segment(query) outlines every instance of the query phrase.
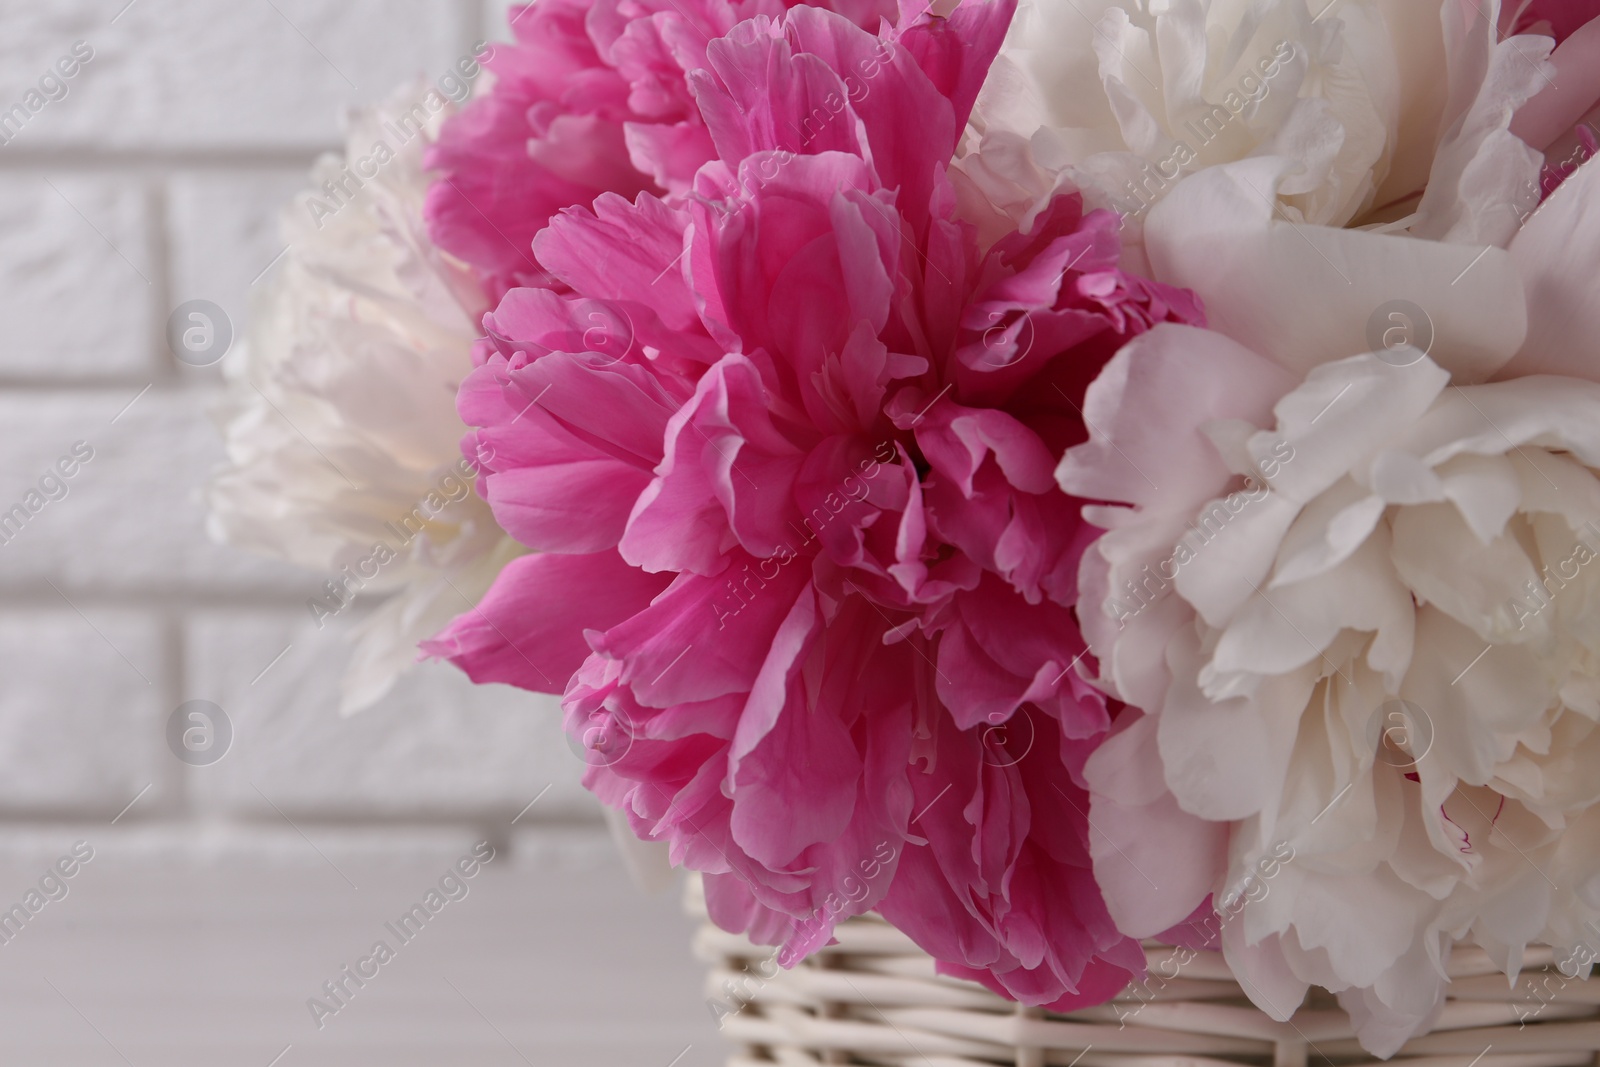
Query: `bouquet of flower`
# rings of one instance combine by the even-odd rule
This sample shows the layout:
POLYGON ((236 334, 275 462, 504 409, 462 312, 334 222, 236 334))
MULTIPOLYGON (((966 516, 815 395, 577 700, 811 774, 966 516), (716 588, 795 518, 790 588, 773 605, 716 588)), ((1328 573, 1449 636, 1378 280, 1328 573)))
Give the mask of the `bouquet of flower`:
POLYGON ((345 228, 309 235, 262 318, 247 384, 304 414, 300 436, 248 406, 229 424, 235 467, 218 482, 219 514, 256 516, 229 528, 330 566, 374 538, 371 526, 457 461, 477 486, 395 569, 383 640, 452 661, 474 679, 559 695, 591 789, 677 864, 703 873, 711 918, 799 961, 848 917, 875 910, 955 975, 1027 1004, 1065 1010, 1106 1002, 1145 971, 1141 939, 1217 949, 1260 1010, 1288 1020, 1313 985, 1335 993, 1369 1051, 1389 1056, 1436 1019, 1454 946, 1476 944, 1513 977, 1528 945, 1550 945, 1566 974, 1586 976, 1600 948, 1600 571, 1600 213, 1592 115, 1600 102, 1600 4, 1592 0, 1005 0, 789 5, 773 0, 534 0, 486 62, 494 79, 345 228), (460 573, 453 621, 433 610, 460 573))

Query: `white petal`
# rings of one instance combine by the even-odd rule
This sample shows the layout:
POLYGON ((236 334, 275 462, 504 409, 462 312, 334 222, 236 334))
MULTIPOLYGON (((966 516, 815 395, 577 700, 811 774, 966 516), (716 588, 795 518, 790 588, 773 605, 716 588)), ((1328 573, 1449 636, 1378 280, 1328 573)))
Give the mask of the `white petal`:
POLYGON ((1159 707, 1166 688, 1165 649, 1172 634, 1180 626, 1192 624, 1194 611, 1178 596, 1163 594, 1171 591, 1159 576, 1161 562, 1170 557, 1170 547, 1183 525, 1175 518, 1165 523, 1147 522, 1113 530, 1102 536, 1085 552, 1079 573, 1079 621, 1085 638, 1100 663, 1102 678, 1098 681, 1118 698, 1143 708, 1159 707))
POLYGON ((1522 502, 1521 480, 1516 467, 1506 456, 1459 455, 1438 467, 1443 482, 1445 494, 1454 504, 1480 542, 1487 544, 1502 535, 1508 521, 1522 502))
MULTIPOLYGON (((1323 873, 1302 880, 1293 901, 1295 935, 1302 948, 1325 950, 1334 971, 1348 985, 1368 986, 1376 983, 1418 939, 1437 905, 1399 880, 1385 865, 1360 873, 1323 873)), ((1308 858, 1303 862, 1320 864, 1320 858, 1308 858)))
POLYGON ((1241 491, 1206 504, 1185 533, 1176 561, 1180 563, 1175 582, 1177 588, 1211 626, 1221 626, 1258 592, 1271 570, 1275 550, 1301 508, 1298 504, 1281 494, 1261 488, 1252 493, 1241 491))
POLYGON ((1591 159, 1565 180, 1526 222, 1509 247, 1525 289, 1528 320, 1527 341, 1521 352, 1496 375, 1506 379, 1535 374, 1559 374, 1600 382, 1600 360, 1595 356, 1594 339, 1600 335, 1600 302, 1595 295, 1595 278, 1600 275, 1600 212, 1593 206, 1600 201, 1600 166, 1591 159))
POLYGON ((1498 537, 1486 544, 1475 535, 1455 508, 1444 503, 1400 508, 1393 519, 1394 564, 1405 583, 1420 601, 1432 604, 1473 629, 1486 641, 1502 640, 1514 626, 1515 614, 1508 605, 1522 596, 1525 583, 1536 580, 1537 572, 1520 544, 1511 537, 1498 537))
POLYGON ((1300 713, 1314 686, 1314 676, 1308 671, 1267 679, 1255 699, 1208 700, 1195 685, 1201 657, 1192 635, 1179 634, 1167 653, 1174 675, 1159 717, 1158 737, 1168 784, 1184 810, 1215 821, 1243 818, 1276 803, 1281 793, 1300 713))
POLYGON ((1259 431, 1257 425, 1242 419, 1218 419, 1204 424, 1200 428, 1222 459, 1229 471, 1238 474, 1250 473, 1257 469, 1256 461, 1249 448, 1249 442, 1259 431))
POLYGON ((1285 173, 1283 160, 1265 157, 1211 168, 1184 180, 1148 213, 1145 246, 1158 280, 1194 289, 1203 297, 1211 326, 1302 374, 1319 364, 1373 350, 1368 328, 1376 312, 1399 299, 1421 308, 1431 321, 1433 343, 1427 352, 1460 381, 1482 381, 1508 362, 1521 346, 1527 331, 1526 310, 1516 296, 1521 280, 1507 251, 1454 245, 1372 233, 1295 225, 1273 219, 1274 193, 1285 173))
POLYGON ((1347 473, 1360 472, 1398 426, 1408 425, 1426 413, 1448 380, 1444 372, 1427 359, 1406 367, 1395 367, 1369 355, 1348 358, 1314 369, 1302 387, 1282 399, 1275 407, 1280 433, 1293 449, 1273 482, 1274 490, 1300 501, 1307 501, 1331 487, 1347 473))
POLYGON ((1276 1021, 1287 1022, 1303 1001, 1309 989, 1309 983, 1294 974, 1279 947, 1277 935, 1263 939, 1259 944, 1251 945, 1246 942, 1242 923, 1234 922, 1223 927, 1223 951, 1230 968, 1251 1001, 1276 1021))
MULTIPOLYGON (((387 527, 457 482, 463 424, 455 409, 456 386, 472 367, 472 349, 486 298, 464 265, 438 250, 428 239, 422 207, 429 184, 422 157, 453 107, 437 114, 362 191, 362 201, 324 218, 305 212, 304 194, 281 216, 284 260, 258 288, 247 346, 222 365, 231 387, 221 417, 229 462, 207 489, 212 535, 334 574, 345 564, 371 559, 377 542, 396 556, 366 588, 395 594, 351 633, 355 644, 341 688, 341 711, 347 715, 377 701, 416 660, 416 642, 431 636, 482 595, 501 566, 520 551, 498 530, 484 498, 468 489, 435 512, 427 532, 401 547, 387 527), (345 476, 364 487, 354 494, 345 476)), ((410 84, 376 107, 351 114, 347 158, 366 153, 423 90, 410 84)), ((345 160, 330 154, 315 165, 313 185, 337 175, 345 160)))
POLYGON ((1590 381, 1539 376, 1478 386, 1451 389, 1398 443, 1422 455, 1429 464, 1438 466, 1457 454, 1467 453, 1495 455, 1530 445, 1541 445, 1570 453, 1587 467, 1600 468, 1600 385, 1590 381))
POLYGON ((1518 231, 1518 218, 1508 207, 1517 203, 1520 192, 1538 179, 1543 156, 1509 132, 1513 113, 1548 83, 1549 74, 1541 68, 1552 44, 1549 38, 1524 34, 1496 43, 1497 27, 1481 8, 1446 7, 1446 19, 1453 24, 1465 12, 1470 25, 1454 25, 1447 35, 1448 46, 1460 56, 1451 60, 1451 70, 1471 73, 1451 84, 1452 98, 1446 116, 1449 132, 1440 145, 1411 233, 1433 241, 1504 247, 1518 231))
POLYGON ((1368 493, 1347 477, 1305 506, 1283 539, 1269 586, 1275 588, 1317 576, 1340 564, 1358 549, 1372 531, 1387 506, 1384 498, 1368 493))
MULTIPOLYGON (((1426 820, 1422 818, 1420 808, 1420 790, 1415 783, 1406 783, 1404 787, 1409 791, 1408 801, 1393 813, 1400 824, 1400 839, 1389 860, 1389 865, 1399 878, 1437 900, 1442 900, 1459 885, 1461 865, 1439 852, 1429 834, 1426 820)), ((1383 767, 1383 771, 1393 778, 1399 778, 1402 773, 1400 769, 1383 767)))
POLYGON ((1215 419, 1241 418, 1258 424, 1265 422, 1274 402, 1291 388, 1295 380, 1266 360, 1213 331, 1162 323, 1124 346, 1089 387, 1083 409, 1091 440, 1067 451, 1056 474, 1063 489, 1079 498, 1158 504, 1164 509, 1191 510, 1214 496, 1228 481, 1231 473, 1199 429, 1215 419))
POLYGON ((1402 1006, 1392 1006, 1377 987, 1339 992, 1339 1003, 1350 1015, 1363 1048, 1372 1054, 1384 1058, 1392 1057, 1413 1035, 1430 1030, 1443 1008, 1445 979, 1437 967, 1430 967, 1422 945, 1414 947, 1400 982, 1385 979, 1385 992, 1397 985, 1409 994, 1402 1006), (1416 1010, 1412 1002, 1426 1002, 1429 1006, 1424 1010, 1416 1010))
POLYGON ((1446 500, 1445 486, 1432 467, 1411 453, 1396 449, 1386 449, 1375 457, 1367 469, 1365 481, 1375 495, 1385 503, 1410 505, 1446 500))
POLYGON ((1222 632, 1210 664, 1202 675, 1202 685, 1211 691, 1207 679, 1239 672, 1274 674, 1289 672, 1316 662, 1344 630, 1372 632, 1408 626, 1412 608, 1409 596, 1396 580, 1388 562, 1388 537, 1381 534, 1365 541, 1360 549, 1338 567, 1307 581, 1255 594, 1222 632))
POLYGON ((1600 484, 1589 470, 1566 456, 1554 454, 1540 448, 1518 450, 1509 456, 1519 476, 1524 510, 1536 513, 1549 513, 1563 516, 1574 530, 1600 520, 1600 484))
POLYGON ((1426 783, 1440 779, 1482 785, 1493 777, 1495 764, 1512 756, 1518 734, 1540 719, 1555 695, 1549 683, 1542 680, 1538 662, 1525 646, 1488 643, 1437 608, 1425 607, 1417 612, 1417 648, 1401 696, 1421 709, 1431 722, 1432 745, 1416 766, 1426 783))
POLYGON ((1226 826, 1182 812, 1161 777, 1155 718, 1146 715, 1124 732, 1112 735, 1089 759, 1084 772, 1092 793, 1090 850, 1109 910, 1120 929, 1134 937, 1151 937, 1184 921, 1202 901, 1225 869, 1226 826))

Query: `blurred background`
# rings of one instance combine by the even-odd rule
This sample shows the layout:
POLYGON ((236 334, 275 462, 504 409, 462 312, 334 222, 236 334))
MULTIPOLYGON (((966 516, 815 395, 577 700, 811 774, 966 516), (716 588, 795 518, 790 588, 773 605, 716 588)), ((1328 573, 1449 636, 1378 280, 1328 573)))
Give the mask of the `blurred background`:
POLYGON ((560 731, 555 702, 501 687, 473 688, 449 666, 422 666, 376 708, 341 719, 337 694, 355 609, 316 629, 304 605, 326 578, 209 543, 198 490, 223 455, 211 416, 223 369, 180 364, 165 344, 168 316, 188 300, 212 301, 242 333, 250 292, 283 250, 274 218, 319 153, 338 149, 344 109, 379 100, 411 76, 438 77, 481 41, 506 38, 504 5, 486 0, 0 0, 0 514, 21 503, 30 517, 0 531, 0 1065, 260 1067, 561 1064, 703 1067, 723 1058, 675 887, 649 895, 631 884, 560 731), (168 723, 191 700, 209 717, 180 721, 216 731, 215 762, 177 758, 168 723))

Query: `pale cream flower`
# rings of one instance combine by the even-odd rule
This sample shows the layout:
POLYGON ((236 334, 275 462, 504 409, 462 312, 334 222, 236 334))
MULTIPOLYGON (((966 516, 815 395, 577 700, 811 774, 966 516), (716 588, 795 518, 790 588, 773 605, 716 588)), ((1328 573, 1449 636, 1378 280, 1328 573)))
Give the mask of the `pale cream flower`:
POLYGON ((1257 189, 1281 219, 1332 226, 1380 225, 1439 240, 1505 244, 1519 222, 1505 206, 1537 177, 1540 157, 1507 131, 1515 109, 1549 82, 1546 36, 1497 37, 1498 0, 1470 7, 1440 0, 1024 0, 976 106, 969 150, 957 167, 975 192, 968 204, 993 204, 1010 222, 1027 221, 1057 191, 1079 189, 1090 207, 1119 211, 1135 266, 1147 210, 1193 174, 1217 165, 1255 157, 1276 157, 1288 163, 1277 189, 1257 189))
POLYGON ((485 298, 466 267, 430 244, 424 225, 422 155, 449 109, 438 105, 420 132, 406 116, 430 98, 428 85, 418 82, 349 121, 346 156, 325 156, 312 171, 313 185, 281 214, 281 235, 289 248, 254 300, 245 348, 229 362, 230 396, 220 414, 230 462, 209 488, 213 536, 322 571, 328 583, 307 608, 321 623, 358 592, 391 594, 354 632, 355 649, 343 688, 342 710, 350 713, 376 701, 417 656, 417 644, 475 605, 505 563, 523 551, 499 529, 473 482, 475 467, 461 456, 459 440, 466 431, 454 408, 458 383, 469 371, 485 298))
POLYGON ((1600 951, 1600 333, 1599 164, 1579 169, 1502 249, 1278 222, 1244 184, 1272 189, 1283 162, 1262 158, 1224 166, 1192 178, 1152 211, 1147 242, 1158 280, 1195 287, 1214 314, 1212 330, 1163 324, 1125 347, 1090 388, 1084 405, 1092 440, 1069 451, 1059 473, 1064 489, 1096 504, 1086 514, 1107 532, 1084 556, 1079 616, 1108 691, 1137 708, 1088 763, 1097 878, 1124 933, 1154 937, 1290 848, 1264 892, 1221 929, 1224 954, 1258 1007, 1285 1019, 1313 984, 1338 992, 1369 1050, 1384 1056, 1439 1019, 1448 956, 1458 942, 1474 943, 1514 976, 1527 945, 1550 945, 1581 974, 1600 951), (1390 344, 1386 299, 1404 301, 1406 329, 1390 344))

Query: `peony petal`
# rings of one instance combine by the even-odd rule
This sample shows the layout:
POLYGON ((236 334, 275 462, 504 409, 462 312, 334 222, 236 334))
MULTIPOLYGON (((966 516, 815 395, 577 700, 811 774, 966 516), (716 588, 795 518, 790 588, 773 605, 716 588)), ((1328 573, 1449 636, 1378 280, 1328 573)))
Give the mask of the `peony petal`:
POLYGON ((1600 100, 1600 20, 1590 19, 1559 45, 1550 58, 1555 73, 1533 98, 1519 108, 1510 128, 1511 132, 1536 149, 1543 151, 1580 121, 1600 100))
POLYGON ((1156 502, 1182 512, 1211 498, 1227 481, 1229 472, 1201 432, 1201 425, 1219 418, 1244 418, 1260 424, 1273 402, 1290 389, 1293 379, 1277 367, 1216 332, 1161 323, 1120 350, 1089 389, 1084 402, 1084 418, 1093 431, 1090 441, 1067 451, 1057 471, 1058 482, 1069 494, 1085 499, 1135 503, 1156 502), (1193 447, 1171 449, 1166 435, 1174 432, 1191 436, 1193 447))
POLYGON ((1278 944, 1277 934, 1253 945, 1246 941, 1241 922, 1223 926, 1222 946, 1229 968, 1251 1001, 1274 1020, 1287 1023, 1304 1000, 1311 984, 1294 974, 1278 944))
POLYGON ((730 874, 704 874, 703 881, 707 913, 712 922, 724 930, 744 934, 755 944, 775 945, 783 943, 792 931, 795 922, 789 915, 763 905, 750 890, 747 881, 730 874))
POLYGON ((694 397, 672 416, 666 427, 665 452, 654 479, 636 501, 619 547, 627 561, 650 571, 673 570, 712 574, 724 568, 723 554, 734 542, 773 568, 793 558, 799 512, 786 488, 793 483, 805 458, 802 450, 786 439, 773 423, 769 396, 753 363, 737 354, 725 357, 701 378, 694 397))
POLYGON ((1260 588, 1271 572, 1275 547, 1279 544, 1300 510, 1297 503, 1280 493, 1259 490, 1257 495, 1238 492, 1204 506, 1179 543, 1173 558, 1176 590, 1212 625, 1220 627, 1247 602, 1261 597, 1260 588))
POLYGON ((1275 408, 1280 435, 1288 442, 1294 458, 1285 462, 1273 481, 1274 490, 1302 503, 1334 486, 1347 471, 1356 472, 1358 484, 1367 461, 1375 454, 1388 426, 1407 426, 1424 417, 1449 380, 1444 371, 1427 359, 1399 368, 1371 355, 1361 355, 1321 366, 1310 372, 1304 386, 1283 399, 1275 408))
POLYGON ((737 559, 722 576, 707 577, 686 573, 679 575, 645 608, 589 641, 598 654, 623 661, 622 683, 630 686, 640 702, 655 707, 711 699, 733 692, 750 691, 773 638, 809 579, 806 567, 781 567, 770 581, 755 575, 750 570, 736 571, 737 559), (678 669, 692 650, 698 652, 688 669, 678 669))
POLYGON ((1292 674, 1265 677, 1252 701, 1241 698, 1211 699, 1197 685, 1202 659, 1194 636, 1182 635, 1169 646, 1168 659, 1174 676, 1158 719, 1158 741, 1169 787, 1183 810, 1210 820, 1227 821, 1248 817, 1271 805, 1281 793, 1298 724, 1296 717, 1263 713, 1263 708, 1303 708, 1315 683, 1316 673, 1308 668, 1292 674))
POLYGON ((1600 192, 1600 168, 1591 161, 1582 166, 1558 188, 1522 228, 1510 246, 1510 255, 1520 274, 1526 294, 1529 322, 1527 341, 1519 354, 1495 375, 1501 380, 1539 374, 1558 374, 1600 382, 1600 367, 1590 354, 1590 343, 1600 329, 1600 302, 1594 301, 1591 281, 1600 270, 1600 216, 1591 208, 1600 192))
MULTIPOLYGON (((1520 286, 1515 263, 1504 250, 1294 224, 1273 219, 1272 193, 1283 176, 1284 161, 1268 158, 1210 168, 1183 181, 1149 213, 1145 240, 1157 280, 1195 290, 1204 302, 1211 327, 1303 375, 1318 365, 1370 350, 1373 317, 1398 300, 1423 310, 1431 324, 1432 344, 1428 351, 1460 381, 1484 380, 1505 365, 1521 347, 1530 320, 1521 302, 1506 297, 1520 286), (1320 297, 1309 305, 1296 294, 1316 292, 1320 297)), ((1410 336, 1420 336, 1421 323, 1409 323, 1410 336)))
POLYGON ((1456 53, 1451 66, 1463 76, 1452 79, 1451 98, 1445 114, 1446 131, 1437 148, 1428 181, 1408 232, 1431 242, 1504 247, 1517 230, 1518 220, 1512 209, 1524 190, 1536 182, 1543 160, 1539 153, 1509 131, 1515 112, 1550 82, 1542 66, 1553 42, 1540 36, 1519 35, 1502 40, 1489 16, 1482 9, 1445 6, 1447 48, 1456 53))
POLYGON ((1226 870, 1226 827, 1183 812, 1158 776, 1161 764, 1156 739, 1156 718, 1143 715, 1131 726, 1109 737, 1088 761, 1085 772, 1092 791, 1090 847, 1107 904, 1119 928, 1133 937, 1152 937, 1188 918, 1226 870))
POLYGON ((1478 540, 1487 545, 1503 534, 1507 523, 1522 504, 1522 492, 1516 464, 1505 456, 1460 455, 1439 466, 1445 496, 1454 504, 1478 540))
POLYGON ((733 838, 753 860, 774 868, 786 867, 808 846, 836 841, 853 815, 862 766, 856 746, 843 724, 812 704, 800 673, 807 652, 820 633, 815 592, 804 588, 774 636, 772 645, 754 682, 729 753, 728 774, 734 802, 731 826, 733 838))
POLYGON ((650 308, 671 329, 695 330, 698 326, 694 297, 682 276, 670 269, 681 259, 689 221, 687 213, 671 208, 649 194, 641 194, 633 204, 617 194, 606 193, 595 199, 592 208, 574 207, 562 210, 534 240, 534 251, 542 263, 569 285, 592 298, 637 300, 650 308))
POLYGON ((423 654, 451 660, 478 683, 503 682, 542 692, 560 694, 589 652, 583 632, 607 628, 645 607, 666 585, 664 580, 627 567, 614 551, 585 556, 537 554, 520 557, 507 564, 481 603, 422 645, 423 654))
MULTIPOLYGON (((1236 673, 1246 676, 1286 674, 1323 659, 1323 655, 1344 630, 1364 632, 1403 630, 1410 624, 1413 605, 1388 565, 1389 535, 1381 528, 1341 565, 1312 579, 1256 594, 1223 626, 1210 663, 1200 674, 1202 687, 1215 698, 1238 692, 1229 676, 1236 673)), ((1401 511, 1402 519, 1418 509, 1401 511)))
POLYGON ((1274 589, 1321 575, 1345 561, 1365 542, 1384 512, 1387 503, 1382 497, 1369 494, 1350 479, 1343 479, 1304 508, 1284 535, 1268 587, 1274 589))

